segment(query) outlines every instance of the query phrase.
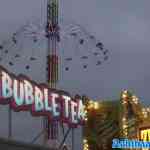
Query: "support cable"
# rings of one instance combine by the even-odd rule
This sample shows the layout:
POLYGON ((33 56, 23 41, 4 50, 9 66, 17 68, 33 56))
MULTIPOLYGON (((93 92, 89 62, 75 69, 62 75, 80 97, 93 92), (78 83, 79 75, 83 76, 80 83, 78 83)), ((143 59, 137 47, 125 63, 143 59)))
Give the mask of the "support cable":
POLYGON ((61 149, 65 142, 72 128, 69 128, 66 133, 58 149, 61 150, 61 149))

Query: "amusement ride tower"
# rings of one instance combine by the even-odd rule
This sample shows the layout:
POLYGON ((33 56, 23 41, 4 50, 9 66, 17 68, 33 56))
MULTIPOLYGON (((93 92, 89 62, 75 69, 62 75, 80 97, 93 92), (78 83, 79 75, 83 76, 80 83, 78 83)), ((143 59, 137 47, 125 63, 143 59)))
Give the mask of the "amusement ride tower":
MULTIPOLYGON (((47 20, 46 29, 47 47, 47 81, 49 85, 50 88, 56 88, 56 84, 58 80, 58 63, 59 59, 58 58, 58 54, 57 49, 58 51, 59 33, 58 16, 58 0, 47 0, 47 20)), ((44 127, 46 132, 45 137, 45 141, 49 139, 50 140, 57 140, 58 134, 58 122, 54 120, 51 123, 46 117, 44 120, 44 127)))

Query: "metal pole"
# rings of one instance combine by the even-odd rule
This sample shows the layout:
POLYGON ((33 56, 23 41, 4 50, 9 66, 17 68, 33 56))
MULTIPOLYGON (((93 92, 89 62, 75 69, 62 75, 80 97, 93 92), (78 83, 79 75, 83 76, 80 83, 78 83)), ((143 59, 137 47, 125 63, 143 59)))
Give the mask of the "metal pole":
POLYGON ((72 128, 72 150, 74 150, 74 128, 72 128))
POLYGON ((12 137, 12 112, 10 107, 9 106, 8 115, 8 138, 11 139, 12 137))
MULTIPOLYGON (((58 34, 58 1, 56 0, 47 0, 47 24, 46 28, 47 38, 48 45, 47 54, 47 80, 50 88, 56 88, 56 84, 58 80, 58 76, 57 78, 58 72, 57 68, 58 70, 57 62, 58 64, 56 49, 57 51, 57 46, 58 38, 57 40, 58 34)), ((45 118, 45 123, 46 129, 45 129, 47 133, 45 133, 45 142, 47 139, 51 139, 56 140, 58 135, 58 129, 57 124, 59 123, 55 122, 54 123, 52 122, 50 123, 48 119, 45 118)))

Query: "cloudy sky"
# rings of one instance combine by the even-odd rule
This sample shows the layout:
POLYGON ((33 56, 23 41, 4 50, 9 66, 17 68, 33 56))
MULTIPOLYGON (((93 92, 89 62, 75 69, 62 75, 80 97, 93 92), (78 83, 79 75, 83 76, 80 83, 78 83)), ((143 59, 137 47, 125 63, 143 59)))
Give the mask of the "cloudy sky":
MULTIPOLYGON (((75 67, 72 71, 65 73, 67 72, 62 71, 62 76, 58 86, 74 94, 78 93, 81 94, 85 94, 94 99, 118 99, 122 89, 131 89, 141 100, 144 105, 149 105, 150 91, 150 69, 149 71, 150 61, 149 57, 150 53, 149 49, 150 47, 150 27, 149 8, 150 2, 147 0, 99 0, 61 0, 60 5, 60 15, 63 20, 73 21, 83 26, 86 30, 104 43, 105 47, 110 50, 110 59, 99 68, 91 68, 86 71, 81 71, 78 66, 80 65, 76 62, 75 67)), ((46 4, 46 0, 12 0, 14 1, 6 0, 0 0, 0 40, 6 39, 15 31, 29 20, 41 17, 44 22, 44 9, 46 4)), ((33 68, 32 71, 27 72, 20 67, 27 61, 23 60, 19 63, 17 68, 11 68, 3 63, 8 69, 15 73, 23 73, 35 80, 39 82, 45 82, 45 72, 44 68, 45 60, 44 46, 39 44, 41 49, 38 54, 41 59, 33 68), (41 70, 37 68, 41 66, 41 70)), ((31 128, 31 122, 35 128, 33 132, 35 136, 39 127, 40 127, 38 119, 31 118, 29 114, 14 114, 14 126, 16 126, 16 121, 19 127, 25 124, 25 129, 31 128), (21 123, 19 119, 23 116, 27 116, 21 123), (26 118, 31 119, 28 123, 26 118)), ((14 131, 17 137, 19 137, 22 131, 24 135, 23 139, 29 140, 27 131, 25 134, 20 127, 18 131, 14 131)), ((25 55, 30 55, 30 51, 28 51, 30 45, 24 42, 27 47, 23 46, 26 50, 25 55)), ((5 134, 7 129, 3 124, 1 131, 5 134)), ((71 50, 64 46, 67 53, 71 50)), ((1 112, 6 116, 6 111, 1 112)), ((2 110, 7 108, 1 108, 2 110)), ((3 120, 7 121, 7 118, 3 120)), ((1 123, 5 124, 5 122, 1 123)))

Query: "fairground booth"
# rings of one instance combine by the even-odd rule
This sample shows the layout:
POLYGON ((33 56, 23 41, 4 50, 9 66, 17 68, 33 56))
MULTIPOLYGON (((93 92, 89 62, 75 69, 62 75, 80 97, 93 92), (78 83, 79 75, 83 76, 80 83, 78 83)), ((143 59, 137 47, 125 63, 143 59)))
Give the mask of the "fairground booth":
POLYGON ((112 140, 116 138, 136 139, 139 140, 146 141, 150 141, 150 108, 146 108, 142 106, 139 99, 129 91, 125 90, 121 94, 120 100, 116 101, 103 101, 95 102, 90 100, 86 97, 84 97, 84 99, 86 107, 87 114, 86 123, 84 129, 84 141, 83 139, 84 146, 83 150, 111 150, 112 148, 112 140))

